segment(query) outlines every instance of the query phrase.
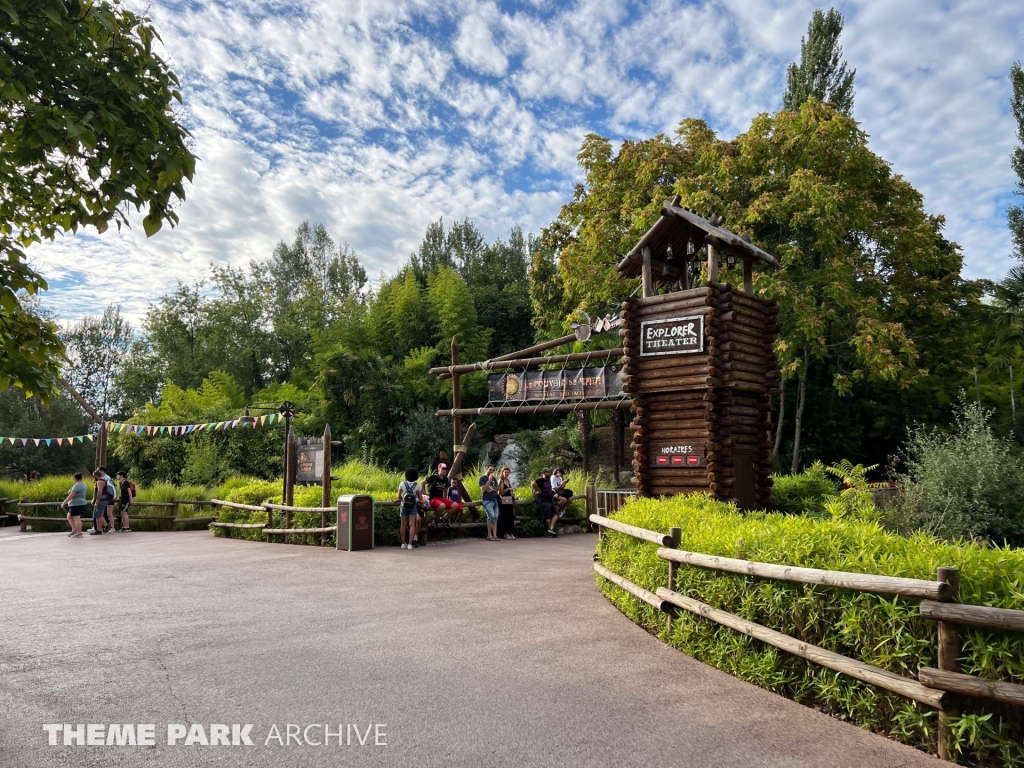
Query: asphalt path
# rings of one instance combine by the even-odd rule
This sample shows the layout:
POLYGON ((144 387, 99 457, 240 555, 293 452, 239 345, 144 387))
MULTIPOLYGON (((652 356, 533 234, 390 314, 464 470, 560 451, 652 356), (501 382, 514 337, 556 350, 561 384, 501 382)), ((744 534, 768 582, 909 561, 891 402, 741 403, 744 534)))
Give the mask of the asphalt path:
POLYGON ((628 621, 598 592, 591 569, 592 535, 493 543, 475 539, 406 551, 392 548, 356 553, 289 545, 216 539, 207 532, 119 534, 73 540, 62 534, 20 534, 0 528, 0 766, 208 766, 484 766, 666 766, 940 766, 934 758, 748 685, 667 647, 628 621), (155 746, 63 746, 62 732, 51 747, 43 724, 155 724, 155 746), (203 746, 196 731, 191 746, 167 744, 168 725, 201 725, 208 740, 211 724, 248 725, 252 746, 203 746), (302 728, 310 742, 322 741, 325 722, 335 734, 329 746, 271 740, 275 726, 286 741, 288 724, 302 728))

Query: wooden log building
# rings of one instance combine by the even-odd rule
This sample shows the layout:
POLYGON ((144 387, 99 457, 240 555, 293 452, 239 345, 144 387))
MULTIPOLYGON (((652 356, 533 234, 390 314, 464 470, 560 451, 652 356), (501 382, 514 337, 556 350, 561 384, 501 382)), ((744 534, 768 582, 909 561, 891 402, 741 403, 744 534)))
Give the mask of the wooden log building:
POLYGON ((634 485, 641 496, 663 496, 709 490, 716 498, 733 501, 744 509, 767 508, 771 502, 771 395, 776 393, 780 375, 772 346, 778 331, 776 302, 754 296, 752 284, 753 262, 779 267, 776 258, 720 226, 722 219, 707 219, 679 206, 677 198, 664 203, 661 217, 617 266, 621 277, 642 279, 642 297, 626 300, 621 306, 623 349, 623 391, 633 396, 634 485), (743 263, 743 289, 717 281, 720 261, 743 263), (691 287, 701 265, 695 261, 703 248, 706 254, 709 282, 691 287), (658 287, 669 287, 669 293, 657 294, 658 287))

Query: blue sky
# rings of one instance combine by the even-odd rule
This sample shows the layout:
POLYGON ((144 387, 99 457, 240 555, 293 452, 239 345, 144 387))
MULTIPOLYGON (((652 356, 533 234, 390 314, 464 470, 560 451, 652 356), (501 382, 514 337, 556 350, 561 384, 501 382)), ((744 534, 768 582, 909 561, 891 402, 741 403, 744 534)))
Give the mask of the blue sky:
MULTIPOLYGON (((430 220, 471 218, 489 238, 504 237, 515 223, 535 232, 550 222, 581 176, 574 159, 583 136, 592 131, 620 140, 671 131, 683 117, 702 116, 725 138, 744 131, 757 113, 780 107, 787 64, 794 59, 815 3, 744 0, 621 2, 424 2, 300 0, 124 0, 127 6, 147 9, 163 39, 162 53, 183 80, 184 116, 201 159, 177 228, 145 239, 140 222, 129 231, 73 235, 29 250, 35 264, 52 282, 46 302, 65 320, 97 312, 114 300, 135 320, 179 279, 190 283, 207 275, 210 263, 239 264, 268 258, 277 240, 289 240, 302 219, 324 223, 336 240, 350 243, 372 276, 393 272, 416 246, 430 220)), ((963 247, 969 276, 999 278, 1011 262, 1004 208, 1013 200, 1014 178, 1008 162, 1014 142, 1007 73, 1014 59, 1024 59, 1024 2, 872 1, 839 3, 847 21, 843 42, 847 61, 857 69, 855 115, 871 137, 871 146, 924 193, 928 211, 947 217, 947 235, 963 247)))

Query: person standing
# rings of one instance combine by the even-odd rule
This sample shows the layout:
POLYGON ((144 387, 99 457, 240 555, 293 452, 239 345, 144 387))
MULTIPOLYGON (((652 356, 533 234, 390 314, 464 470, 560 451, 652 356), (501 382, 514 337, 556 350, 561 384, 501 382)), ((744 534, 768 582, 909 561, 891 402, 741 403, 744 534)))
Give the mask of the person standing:
POLYGON ((515 540, 515 492, 510 476, 510 470, 509 466, 503 466, 498 477, 496 489, 498 497, 498 516, 496 528, 496 535, 507 540, 515 540))
POLYGON ((487 525, 487 540, 492 541, 500 541, 497 532, 497 525, 499 513, 497 488, 495 474, 495 466, 492 464, 487 466, 485 473, 479 479, 482 502, 486 513, 487 525))
POLYGON ((107 528, 105 533, 114 533, 116 528, 115 505, 117 501, 117 486, 114 480, 107 474, 107 470, 105 466, 100 466, 99 469, 105 484, 104 490, 106 495, 107 505, 105 519, 107 528))
POLYGON ((106 514, 108 503, 107 488, 108 484, 103 479, 104 474, 99 468, 93 472, 94 484, 93 507, 93 528, 88 535, 102 535, 106 526, 106 514))
POLYGON ((88 489, 82 479, 82 473, 74 473, 74 484, 69 491, 68 495, 61 505, 61 509, 67 509, 67 518, 71 528, 70 537, 79 538, 83 537, 81 515, 84 507, 88 505, 88 489))
POLYGON ((417 481, 418 474, 416 468, 408 468, 405 472, 405 480, 400 483, 398 490, 398 498, 400 513, 400 540, 402 549, 414 549, 418 547, 418 540, 419 514, 423 496, 422 487, 417 481))
POLYGON ((551 483, 552 469, 545 467, 540 477, 533 481, 532 486, 535 500, 541 517, 548 525, 547 532, 549 536, 554 537, 559 536, 554 529, 559 517, 554 499, 554 494, 551 483))
POLYGON ((122 532, 131 532, 129 516, 129 510, 134 500, 136 492, 135 485, 128 480, 126 472, 122 470, 116 475, 120 492, 120 508, 121 528, 122 532))

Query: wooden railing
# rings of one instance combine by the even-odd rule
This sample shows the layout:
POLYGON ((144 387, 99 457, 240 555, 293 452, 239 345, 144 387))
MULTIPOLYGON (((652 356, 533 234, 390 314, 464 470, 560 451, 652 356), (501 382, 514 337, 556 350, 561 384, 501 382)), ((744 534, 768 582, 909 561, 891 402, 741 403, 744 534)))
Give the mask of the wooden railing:
POLYGON ((877 575, 832 571, 742 560, 679 550, 681 531, 675 527, 667 534, 643 529, 595 514, 589 519, 597 526, 661 545, 656 554, 668 563, 668 585, 652 593, 595 562, 595 572, 666 615, 668 627, 681 609, 730 628, 816 664, 911 699, 939 710, 939 757, 949 759, 949 717, 956 713, 950 693, 991 699, 1005 703, 1024 704, 1024 685, 986 679, 959 673, 956 663, 961 651, 956 626, 965 625, 1024 631, 1024 611, 960 604, 958 600, 959 573, 954 568, 939 568, 935 581, 877 575), (938 622, 938 669, 921 668, 915 680, 807 643, 674 591, 676 568, 681 565, 784 581, 921 599, 920 615, 938 622))
MULTIPOLYGON (((166 522, 169 531, 174 524, 207 523, 216 520, 216 516, 196 517, 180 517, 178 514, 182 506, 198 506, 213 505, 211 500, 173 500, 169 502, 133 502, 129 508, 169 509, 171 514, 159 514, 153 515, 128 513, 129 521, 138 520, 153 520, 166 522)), ((20 510, 51 509, 59 509, 63 502, 34 502, 18 501, 18 519, 21 531, 25 532, 30 522, 59 522, 68 523, 66 516, 60 515, 47 516, 22 514, 20 510)), ((118 499, 111 503, 114 508, 115 519, 120 519, 121 504, 118 499)), ((82 507, 92 509, 92 503, 82 507)))

